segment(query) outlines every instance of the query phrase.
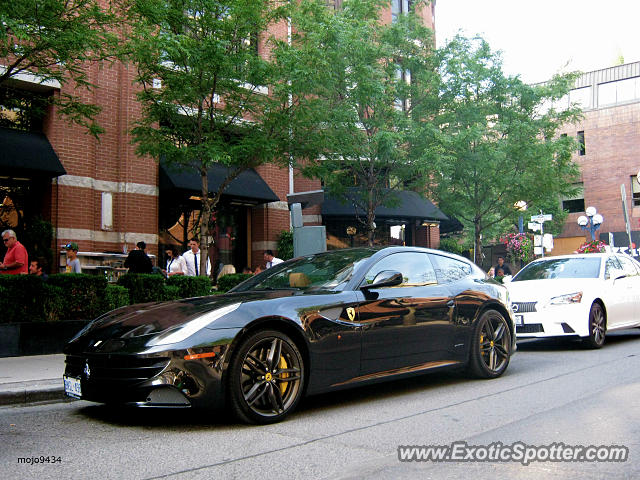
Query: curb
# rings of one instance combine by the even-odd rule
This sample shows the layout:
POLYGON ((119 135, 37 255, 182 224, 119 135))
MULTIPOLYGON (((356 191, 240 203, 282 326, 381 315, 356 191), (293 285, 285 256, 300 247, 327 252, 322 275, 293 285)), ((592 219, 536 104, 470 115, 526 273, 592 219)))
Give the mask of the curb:
POLYGON ((41 381, 10 383, 0 385, 0 406, 21 405, 27 405, 40 402, 62 402, 67 400, 61 380, 45 380, 41 381))

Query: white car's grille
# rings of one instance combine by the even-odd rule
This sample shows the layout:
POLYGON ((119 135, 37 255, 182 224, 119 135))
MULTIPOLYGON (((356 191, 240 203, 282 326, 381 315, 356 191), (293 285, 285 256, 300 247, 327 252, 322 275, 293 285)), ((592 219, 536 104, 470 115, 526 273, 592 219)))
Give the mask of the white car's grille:
POLYGON ((522 313, 527 313, 536 312, 536 302, 512 302, 512 308, 513 312, 517 314, 522 313))

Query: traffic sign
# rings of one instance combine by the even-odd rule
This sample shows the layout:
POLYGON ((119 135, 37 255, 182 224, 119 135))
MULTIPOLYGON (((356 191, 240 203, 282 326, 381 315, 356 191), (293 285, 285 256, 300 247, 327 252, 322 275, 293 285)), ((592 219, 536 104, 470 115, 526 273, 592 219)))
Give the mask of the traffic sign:
POLYGON ((531 221, 534 222, 538 223, 542 223, 546 221, 551 221, 553 217, 552 218, 552 214, 544 214, 539 215, 531 216, 531 221))

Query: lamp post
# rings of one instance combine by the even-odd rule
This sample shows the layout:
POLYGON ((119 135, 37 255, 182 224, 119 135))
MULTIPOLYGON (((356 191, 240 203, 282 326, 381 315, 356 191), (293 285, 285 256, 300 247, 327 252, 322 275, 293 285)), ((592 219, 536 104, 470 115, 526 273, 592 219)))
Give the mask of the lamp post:
POLYGON ((520 200, 522 201, 515 202, 514 207, 520 212, 518 222, 518 229, 519 233, 524 233, 524 221, 523 217, 524 213, 523 212, 527 210, 527 202, 520 200))
POLYGON ((581 229, 591 232, 590 233, 593 241, 595 241, 595 233, 600 227, 604 219, 602 215, 598 214, 595 207, 588 207, 585 212, 587 216, 580 216, 577 221, 577 222, 581 229))

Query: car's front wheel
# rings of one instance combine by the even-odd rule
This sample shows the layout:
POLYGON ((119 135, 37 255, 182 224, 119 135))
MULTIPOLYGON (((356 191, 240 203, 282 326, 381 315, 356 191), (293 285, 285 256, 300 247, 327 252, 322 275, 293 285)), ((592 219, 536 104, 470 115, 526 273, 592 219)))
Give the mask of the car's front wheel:
POLYGON ((508 366, 511 354, 512 336, 506 320, 500 312, 491 309, 484 312, 476 323, 473 333, 468 370, 474 376, 480 378, 494 378, 502 375, 508 366))
POLYGON ((242 341, 229 366, 229 386, 230 406, 236 416, 241 420, 248 423, 268 424, 280 421, 294 409, 302 395, 304 383, 304 364, 302 356, 295 344, 288 336, 281 332, 273 330, 258 331, 242 341))
POLYGON ((593 303, 590 310, 589 317, 589 336, 582 339, 584 343, 588 348, 593 348, 595 349, 600 348, 604 345, 606 332, 606 321, 604 311, 602 307, 599 303, 593 303))

